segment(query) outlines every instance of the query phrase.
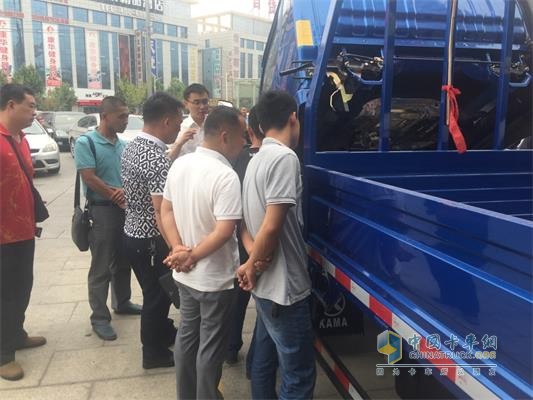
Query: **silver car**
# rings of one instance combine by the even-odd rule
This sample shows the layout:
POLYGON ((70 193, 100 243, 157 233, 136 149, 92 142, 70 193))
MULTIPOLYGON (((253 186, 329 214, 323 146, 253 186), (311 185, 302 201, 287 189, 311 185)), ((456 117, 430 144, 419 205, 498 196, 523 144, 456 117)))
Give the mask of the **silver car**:
MULTIPOLYGON (((96 113, 86 115, 81 118, 70 127, 67 132, 69 139, 72 157, 74 154, 75 141, 82 135, 94 130, 97 128, 100 122, 100 115, 96 113)), ((138 115, 130 114, 128 118, 128 124, 124 132, 118 134, 118 137, 126 141, 132 141, 137 135, 141 133, 144 124, 143 121, 142 116, 138 115)))
POLYGON ((34 120, 31 126, 22 130, 26 134, 26 138, 29 144, 33 166, 35 171, 45 171, 51 174, 57 174, 60 169, 60 154, 58 145, 49 135, 40 123, 34 120))

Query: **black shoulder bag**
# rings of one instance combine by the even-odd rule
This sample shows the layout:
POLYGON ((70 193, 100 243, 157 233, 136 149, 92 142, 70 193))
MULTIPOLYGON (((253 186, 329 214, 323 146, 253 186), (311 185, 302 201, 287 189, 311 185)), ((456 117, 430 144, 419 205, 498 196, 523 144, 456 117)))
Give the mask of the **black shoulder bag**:
MULTIPOLYGON (((89 233, 91 226, 91 222, 88 207, 88 201, 86 200, 83 211, 80 206, 80 198, 81 180, 79 170, 76 173, 74 203, 74 212, 72 218, 71 233, 71 237, 74 243, 78 248, 82 252, 89 250, 89 233)), ((92 152, 96 161, 96 153, 94 144, 92 140, 89 136, 85 136, 89 143, 92 152)), ((91 189, 87 188, 88 192, 91 189)))
POLYGON ((21 168, 29 183, 32 191, 34 203, 34 213, 36 222, 43 222, 49 217, 49 213, 44 203, 40 194, 34 186, 31 178, 26 168, 25 168, 23 160, 16 147, 16 145, 12 137, 8 135, 7 139, 11 145, 16 155, 21 168))

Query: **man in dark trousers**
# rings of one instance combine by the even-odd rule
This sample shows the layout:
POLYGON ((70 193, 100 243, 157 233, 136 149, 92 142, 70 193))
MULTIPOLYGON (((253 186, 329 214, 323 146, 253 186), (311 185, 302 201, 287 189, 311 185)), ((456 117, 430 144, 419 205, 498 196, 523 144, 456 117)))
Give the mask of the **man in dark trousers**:
POLYGON ((89 202, 89 211, 93 222, 89 235, 90 248, 92 257, 88 278, 88 295, 92 313, 90 317, 93 330, 102 340, 115 340, 117 335, 110 323, 111 316, 106 303, 110 284, 111 282, 112 306, 116 313, 129 314, 141 314, 141 307, 130 302, 131 292, 130 282, 131 276, 131 269, 124 250, 124 239, 125 201, 122 180, 120 173, 120 160, 125 144, 117 135, 125 130, 128 123, 129 109, 122 100, 111 95, 103 99, 100 108, 100 125, 94 130, 76 140, 75 151, 76 166, 86 187, 86 196, 89 202))
POLYGON ((28 178, 34 177, 29 145, 21 130, 31 125, 36 115, 36 103, 33 91, 26 87, 15 84, 6 84, 0 90, 0 209, 0 377, 9 380, 20 380, 24 375, 23 369, 15 360, 15 350, 45 345, 46 341, 44 337, 29 337, 23 326, 33 284, 33 268, 36 228, 34 210, 34 202, 31 185, 28 178))
MULTIPOLYGON (((235 364, 238 360, 238 353, 243 345, 242 336, 242 331, 247 307, 250 297, 250 292, 242 289, 238 287, 236 303, 233 310, 233 314, 230 321, 232 323, 228 349, 225 361, 229 364, 235 364)), ((252 157, 258 152, 264 138, 264 136, 260 129, 256 113, 255 107, 252 107, 247 115, 248 119, 248 125, 246 133, 251 144, 246 144, 234 164, 234 170, 236 171, 242 186, 247 166, 252 157)), ((244 264, 248 258, 248 254, 243 246, 239 233, 238 238, 240 265, 244 264)), ((252 352, 253 339, 248 354, 252 352)))
POLYGON ((183 104, 167 93, 159 92, 150 97, 143 106, 143 117, 144 123, 143 132, 127 145, 122 155, 121 167, 126 203, 126 218, 124 230, 126 237, 126 247, 129 259, 143 292, 143 310, 141 316, 141 336, 143 360, 143 368, 147 369, 174 366, 173 354, 168 348, 175 343, 176 330, 172 320, 168 318, 170 300, 160 284, 159 278, 170 272, 163 262, 170 252, 161 223, 161 216, 160 212, 164 186, 170 166, 170 161, 165 154, 168 145, 175 142, 182 120, 183 104))

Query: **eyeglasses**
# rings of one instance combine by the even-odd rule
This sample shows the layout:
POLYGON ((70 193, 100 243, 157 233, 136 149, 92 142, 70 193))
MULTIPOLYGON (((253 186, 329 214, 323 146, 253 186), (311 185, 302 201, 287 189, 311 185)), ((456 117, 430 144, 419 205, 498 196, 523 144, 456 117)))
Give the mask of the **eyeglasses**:
POLYGON ((205 99, 196 99, 192 101, 188 101, 191 103, 195 105, 207 105, 209 103, 209 99, 207 98, 203 98, 205 99))

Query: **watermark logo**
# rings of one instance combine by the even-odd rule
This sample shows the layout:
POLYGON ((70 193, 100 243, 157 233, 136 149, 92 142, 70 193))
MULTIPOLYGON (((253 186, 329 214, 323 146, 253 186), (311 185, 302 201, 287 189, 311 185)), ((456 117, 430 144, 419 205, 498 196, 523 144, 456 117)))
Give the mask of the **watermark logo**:
POLYGON ((382 354, 387 355, 388 359, 388 364, 393 364, 401 360, 402 356, 402 337, 392 331, 386 330, 377 336, 377 351, 382 354))

